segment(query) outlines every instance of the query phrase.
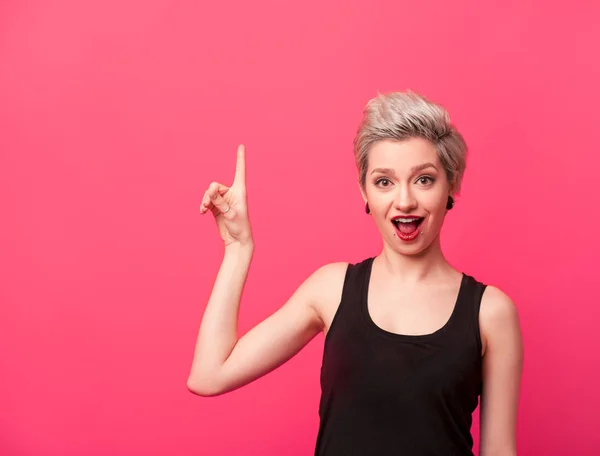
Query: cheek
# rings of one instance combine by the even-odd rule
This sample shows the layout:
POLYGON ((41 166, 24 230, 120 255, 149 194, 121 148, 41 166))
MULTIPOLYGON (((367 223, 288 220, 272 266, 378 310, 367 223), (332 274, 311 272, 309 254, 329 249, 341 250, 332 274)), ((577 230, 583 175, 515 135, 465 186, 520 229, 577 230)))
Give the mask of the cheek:
POLYGON ((426 196, 422 201, 425 208, 432 214, 437 214, 444 213, 446 208, 447 201, 447 197, 445 197, 441 194, 432 194, 426 196))

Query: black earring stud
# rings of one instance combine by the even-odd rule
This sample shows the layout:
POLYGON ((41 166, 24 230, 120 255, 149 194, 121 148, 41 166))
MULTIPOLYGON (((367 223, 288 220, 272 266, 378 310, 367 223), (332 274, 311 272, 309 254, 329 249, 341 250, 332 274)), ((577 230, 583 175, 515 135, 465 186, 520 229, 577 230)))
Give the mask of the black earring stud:
POLYGON ((447 203, 446 208, 447 209, 449 210, 453 208, 454 204, 454 199, 450 196, 449 195, 447 203))
POLYGON ((365 210, 366 214, 370 214, 370 210, 369 205, 370 204, 366 203, 365 210))

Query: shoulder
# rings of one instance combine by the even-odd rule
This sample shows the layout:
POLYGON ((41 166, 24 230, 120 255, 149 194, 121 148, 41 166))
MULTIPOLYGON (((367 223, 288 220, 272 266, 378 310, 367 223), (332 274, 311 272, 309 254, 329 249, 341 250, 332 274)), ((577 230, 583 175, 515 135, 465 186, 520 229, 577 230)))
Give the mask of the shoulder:
POLYGON ((480 327, 485 347, 497 340, 515 333, 519 331, 520 326, 519 321, 518 309, 513 301, 507 294, 497 287, 489 284, 485 289, 481 301, 479 316, 480 327))
POLYGON ((315 311, 323 318, 325 314, 329 313, 330 309, 338 304, 341 298, 342 294, 345 277, 350 264, 349 262, 333 262, 324 265, 315 270, 306 280, 303 285, 311 297, 310 302, 315 311))
POLYGON ((485 320, 485 323, 491 324, 493 325, 498 324, 505 320, 510 320, 517 317, 517 307, 511 298, 503 291, 497 287, 492 285, 487 285, 483 294, 481 301, 480 318, 485 320))
POLYGON ((305 279, 300 288, 305 292, 314 297, 318 297, 329 294, 334 291, 342 285, 344 281, 346 273, 350 263, 346 262, 333 262, 321 266, 316 269, 305 279))
POLYGON ((348 262, 332 262, 324 265, 315 270, 310 277, 311 284, 315 287, 316 291, 324 294, 328 294, 337 290, 343 284, 347 270, 350 265, 348 262))
POLYGON ((317 277, 323 278, 323 277, 327 278, 331 278, 333 276, 339 276, 340 274, 345 275, 346 271, 350 264, 349 262, 333 262, 324 265, 318 268, 313 274, 317 277))

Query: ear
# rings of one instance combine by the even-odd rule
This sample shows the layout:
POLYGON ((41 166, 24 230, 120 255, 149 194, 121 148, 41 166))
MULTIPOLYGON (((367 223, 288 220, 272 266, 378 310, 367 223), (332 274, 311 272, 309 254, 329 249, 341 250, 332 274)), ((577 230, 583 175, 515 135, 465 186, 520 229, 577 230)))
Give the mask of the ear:
POLYGON ((454 197, 452 198, 456 199, 457 190, 457 186, 456 177, 453 181, 449 182, 449 196, 454 197))
POLYGON ((366 193, 362 187, 361 183, 359 178, 358 183, 359 190, 363 198, 365 204, 367 201, 367 197, 366 193))

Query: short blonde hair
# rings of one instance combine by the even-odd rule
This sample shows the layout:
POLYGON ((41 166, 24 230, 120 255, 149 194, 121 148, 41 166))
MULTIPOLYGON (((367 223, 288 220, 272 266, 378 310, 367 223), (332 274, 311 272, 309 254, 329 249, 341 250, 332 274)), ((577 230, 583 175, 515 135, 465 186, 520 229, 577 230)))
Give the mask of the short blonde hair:
POLYGON ((451 122, 448 112, 441 106, 412 91, 379 94, 367 103, 354 142, 354 152, 361 188, 365 188, 368 165, 368 154, 371 147, 375 142, 382 140, 393 140, 400 141, 415 137, 419 137, 429 140, 434 144, 441 162, 445 169, 452 193, 459 193, 466 165, 467 151, 467 146, 462 136, 451 122))

